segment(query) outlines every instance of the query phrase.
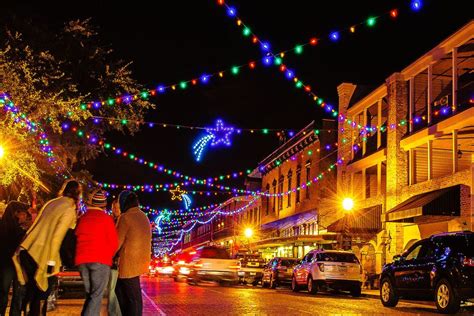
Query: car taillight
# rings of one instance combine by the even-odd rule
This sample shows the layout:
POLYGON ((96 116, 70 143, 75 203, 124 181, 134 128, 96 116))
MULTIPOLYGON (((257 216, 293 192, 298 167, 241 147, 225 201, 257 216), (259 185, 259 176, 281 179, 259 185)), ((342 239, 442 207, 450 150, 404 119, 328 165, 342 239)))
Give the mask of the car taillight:
POLYGON ((317 263, 318 267, 321 272, 324 272, 324 263, 317 263))
POLYGON ((463 267, 464 266, 474 267, 474 258, 464 257, 463 263, 463 267))
POLYGON ((229 266, 230 269, 237 269, 237 270, 241 268, 241 266, 240 262, 236 262, 238 263, 229 266))

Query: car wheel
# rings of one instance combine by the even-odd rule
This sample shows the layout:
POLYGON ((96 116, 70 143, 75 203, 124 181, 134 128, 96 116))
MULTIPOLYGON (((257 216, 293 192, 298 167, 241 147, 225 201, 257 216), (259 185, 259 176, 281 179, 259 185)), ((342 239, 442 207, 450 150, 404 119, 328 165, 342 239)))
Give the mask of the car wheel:
POLYGON ((360 297, 361 295, 361 287, 359 286, 357 287, 355 287, 352 289, 350 291, 351 296, 356 297, 360 297))
POLYGON ((307 288, 309 293, 312 294, 316 294, 318 290, 318 287, 316 283, 312 278, 311 274, 308 278, 307 283, 307 288))
POLYGON ((277 283, 274 279, 273 276, 271 276, 270 281, 270 287, 271 289, 275 289, 277 287, 277 283))
POLYGON ((298 292, 300 290, 300 286, 297 283, 295 276, 293 275, 292 279, 291 288, 293 292, 298 292))
POLYGON ((452 314, 457 312, 460 308, 460 300, 450 283, 447 279, 442 279, 437 283, 435 292, 436 296, 436 306, 438 310, 443 313, 452 314))
POLYGON ((252 286, 257 286, 258 285, 258 281, 254 281, 253 283, 252 281, 252 286))
POLYGON ((382 304, 386 307, 395 307, 398 303, 399 298, 394 289, 389 279, 387 278, 386 278, 382 280, 380 290, 380 297, 382 304))

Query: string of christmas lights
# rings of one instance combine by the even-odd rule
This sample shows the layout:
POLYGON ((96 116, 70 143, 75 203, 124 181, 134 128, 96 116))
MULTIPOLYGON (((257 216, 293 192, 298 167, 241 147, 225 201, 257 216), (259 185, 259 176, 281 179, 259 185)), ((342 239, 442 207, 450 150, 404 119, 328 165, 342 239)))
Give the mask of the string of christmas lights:
MULTIPOLYGON (((47 136, 45 132, 39 123, 31 121, 26 114, 20 111, 20 110, 6 93, 0 91, 0 108, 3 108, 6 112, 10 114, 14 122, 24 128, 30 132, 35 134, 38 140, 41 151, 46 155, 48 163, 56 165, 56 173, 60 173, 61 169, 58 165, 58 160, 55 158, 53 149, 47 136)), ((67 170, 66 168, 63 169, 67 170)))
MULTIPOLYGON (((246 63, 224 68, 224 69, 210 73, 204 73, 189 79, 165 85, 160 85, 151 89, 147 89, 135 94, 126 93, 116 97, 82 103, 80 106, 83 110, 92 109, 98 109, 104 106, 113 106, 117 104, 124 104, 128 105, 137 99, 147 100, 152 97, 171 91, 177 91, 186 89, 190 86, 195 86, 199 84, 206 85, 213 79, 222 78, 227 74, 238 75, 241 69, 246 68, 252 70, 256 68, 257 64, 261 64, 265 66, 269 66, 273 64, 280 65, 281 61, 285 54, 292 53, 296 55, 301 55, 307 46, 318 46, 325 41, 326 37, 329 42, 336 42, 340 40, 342 34, 346 31, 350 34, 355 33, 360 26, 365 25, 369 28, 374 27, 377 21, 386 15, 393 20, 397 18, 400 10, 396 8, 376 16, 372 16, 365 20, 331 32, 325 36, 312 37, 304 43, 298 44, 291 48, 272 54, 274 58, 267 58, 268 56, 260 60, 252 60, 246 63)), ((242 34, 251 39, 252 43, 261 45, 263 52, 270 52, 270 43, 261 41, 259 37, 237 16, 237 12, 235 8, 228 5, 223 1, 218 1, 218 4, 225 6, 228 16, 235 19, 238 26, 242 27, 242 34)), ((412 10, 417 11, 421 9, 422 5, 421 0, 413 0, 411 6, 412 10)))

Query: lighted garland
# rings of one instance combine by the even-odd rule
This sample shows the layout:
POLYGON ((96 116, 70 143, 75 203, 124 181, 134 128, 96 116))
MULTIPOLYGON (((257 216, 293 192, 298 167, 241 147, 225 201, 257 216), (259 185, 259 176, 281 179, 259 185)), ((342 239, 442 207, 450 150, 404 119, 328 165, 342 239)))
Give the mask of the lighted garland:
MULTIPOLYGON (((39 123, 29 120, 26 114, 20 111, 18 107, 17 107, 6 93, 0 93, 0 108, 3 108, 5 111, 10 113, 12 118, 15 123, 26 129, 30 132, 36 134, 39 144, 40 150, 47 156, 47 160, 50 164, 54 164, 58 162, 54 155, 54 151, 46 134, 39 123)), ((57 167, 56 172, 60 172, 61 168, 57 167)))
MULTIPOLYGON (((130 104, 134 101, 139 100, 147 100, 152 97, 171 91, 177 91, 186 89, 190 86, 195 86, 199 84, 206 85, 213 79, 222 78, 227 74, 237 75, 242 68, 248 68, 252 70, 256 68, 257 63, 268 66, 275 62, 278 66, 285 54, 292 53, 299 55, 303 54, 304 47, 320 45, 326 37, 331 42, 336 42, 340 40, 342 32, 354 33, 359 26, 365 25, 369 28, 375 26, 376 22, 384 16, 388 16, 392 19, 396 19, 399 14, 399 9, 394 9, 377 16, 372 16, 365 20, 336 31, 332 31, 325 36, 315 37, 311 37, 308 41, 296 45, 292 48, 288 49, 272 54, 276 59, 269 58, 264 58, 258 61, 253 60, 243 64, 224 68, 224 69, 210 73, 204 73, 187 80, 184 80, 170 84, 164 85, 159 85, 151 89, 146 89, 138 93, 133 94, 127 93, 118 96, 96 101, 92 101, 79 105, 83 110, 92 109, 98 109, 104 106, 113 106, 117 104, 130 104)), ((219 4, 225 6, 228 16, 235 19, 237 25, 242 27, 242 34, 251 39, 252 43, 261 45, 262 50, 266 52, 270 50, 270 44, 266 42, 261 41, 259 37, 237 16, 237 12, 234 7, 229 6, 223 1, 218 1, 219 4)), ((422 5, 421 0, 413 0, 411 3, 412 10, 417 11, 421 9, 422 5)))

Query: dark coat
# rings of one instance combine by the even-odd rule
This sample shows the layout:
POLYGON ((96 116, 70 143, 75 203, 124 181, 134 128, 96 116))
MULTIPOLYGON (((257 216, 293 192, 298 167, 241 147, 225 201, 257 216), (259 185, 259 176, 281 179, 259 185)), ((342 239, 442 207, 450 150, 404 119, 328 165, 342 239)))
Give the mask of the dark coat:
POLYGON ((0 266, 3 266, 12 264, 12 258, 16 250, 19 246, 26 232, 20 225, 16 216, 17 212, 21 211, 26 212, 28 211, 29 207, 28 205, 20 202, 15 201, 11 201, 7 206, 4 213, 2 218, 0 220, 0 266))

